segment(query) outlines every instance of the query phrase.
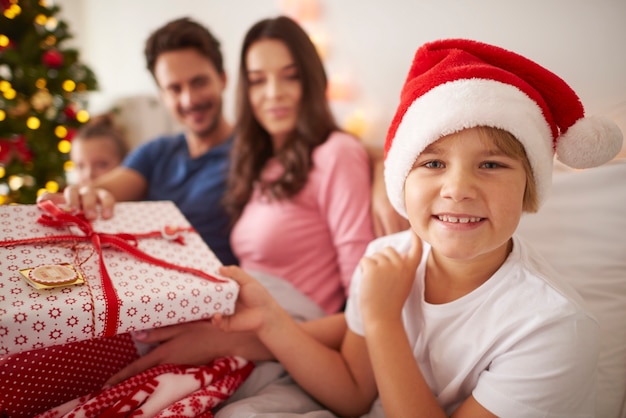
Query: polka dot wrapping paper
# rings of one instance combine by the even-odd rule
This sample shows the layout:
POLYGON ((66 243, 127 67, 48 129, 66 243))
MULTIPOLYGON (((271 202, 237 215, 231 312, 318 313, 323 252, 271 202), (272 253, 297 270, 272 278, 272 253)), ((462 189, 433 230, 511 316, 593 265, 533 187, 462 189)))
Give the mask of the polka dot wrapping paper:
POLYGON ((59 405, 97 390, 116 372, 139 357, 138 350, 130 335, 126 333, 110 337, 87 340, 22 352, 7 356, 0 356, 0 416, 14 418, 30 418, 59 405))
POLYGON ((113 219, 95 221, 88 226, 100 236, 101 256, 94 248, 93 240, 72 239, 57 242, 50 238, 62 235, 85 236, 85 232, 76 226, 55 227, 38 222, 43 212, 37 205, 0 206, 0 242, 11 242, 48 237, 44 242, 0 246, 0 356, 62 344, 71 343, 207 318, 216 313, 232 314, 239 289, 235 282, 216 275, 220 262, 197 233, 190 229, 188 221, 171 201, 155 202, 125 202, 116 204, 113 219), (84 277, 84 284, 37 289, 29 284, 20 271, 44 265, 61 265, 70 264, 84 277), (165 264, 147 261, 133 253, 133 248, 165 264), (122 245, 115 246, 115 240, 127 242, 128 250, 122 245), (110 280, 103 278, 101 261, 110 280), (212 276, 220 281, 215 281, 194 272, 212 276), (116 235, 115 239, 105 234, 116 235))

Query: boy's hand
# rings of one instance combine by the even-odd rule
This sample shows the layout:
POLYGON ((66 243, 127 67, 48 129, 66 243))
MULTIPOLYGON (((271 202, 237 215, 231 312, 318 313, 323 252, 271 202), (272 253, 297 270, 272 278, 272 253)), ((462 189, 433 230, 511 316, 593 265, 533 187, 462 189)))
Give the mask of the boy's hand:
POLYGON ((416 271, 422 255, 422 244, 420 239, 412 232, 412 245, 407 254, 399 254, 395 249, 388 247, 382 251, 369 257, 364 257, 360 263, 363 274, 360 292, 360 305, 365 324, 381 321, 396 321, 401 320, 401 311, 415 279, 416 271))

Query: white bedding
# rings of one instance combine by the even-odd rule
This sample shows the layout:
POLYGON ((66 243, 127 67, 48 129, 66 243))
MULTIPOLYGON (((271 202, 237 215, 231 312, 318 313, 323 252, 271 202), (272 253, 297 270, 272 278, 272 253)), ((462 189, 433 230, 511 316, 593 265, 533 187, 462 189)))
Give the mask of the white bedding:
MULTIPOLYGON (((536 246, 556 268, 566 274, 589 304, 601 327, 601 349, 598 374, 597 418, 626 418, 626 160, 618 160, 601 167, 583 171, 574 171, 556 165, 551 196, 537 214, 527 215, 521 221, 519 233, 536 246)), ((249 379, 217 414, 215 418, 271 417, 275 418, 302 417, 328 418, 333 416, 299 389, 276 363, 261 364, 249 379), (257 396, 247 397, 255 392, 257 396)), ((303 319, 319 317, 322 313, 316 306, 290 286, 270 277, 257 275, 277 298, 284 303, 289 311, 303 319)), ((380 405, 376 404, 372 416, 379 416, 380 405)))
POLYGON ((598 319, 601 330, 601 347, 598 374, 597 418, 626 418, 626 158, 595 168, 582 171, 570 170, 558 165, 555 170, 553 188, 549 198, 537 214, 524 216, 520 224, 519 233, 533 243, 557 269, 566 275, 588 303, 590 309, 598 319))

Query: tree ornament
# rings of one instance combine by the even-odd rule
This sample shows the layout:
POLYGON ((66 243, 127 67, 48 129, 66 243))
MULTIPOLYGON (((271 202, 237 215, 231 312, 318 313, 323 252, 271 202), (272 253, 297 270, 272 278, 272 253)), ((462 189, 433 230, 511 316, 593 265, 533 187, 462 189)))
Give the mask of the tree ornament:
POLYGON ((22 117, 28 113, 31 109, 29 103, 24 99, 20 97, 17 100, 14 106, 8 106, 8 113, 10 117, 17 118, 22 117))
POLYGON ((52 105, 53 100, 49 92, 45 90, 40 90, 31 97, 31 104, 33 108, 38 112, 44 112, 48 107, 52 105))
POLYGON ((50 68, 59 68, 63 66, 64 59, 63 58, 63 54, 56 49, 51 49, 44 52, 42 56, 42 60, 43 64, 50 68))

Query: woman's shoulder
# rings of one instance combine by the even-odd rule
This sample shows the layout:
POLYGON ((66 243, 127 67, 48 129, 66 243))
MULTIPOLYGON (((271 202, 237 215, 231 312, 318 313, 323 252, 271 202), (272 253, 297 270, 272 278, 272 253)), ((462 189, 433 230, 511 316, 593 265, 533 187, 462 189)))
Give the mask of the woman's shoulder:
POLYGON ((365 151, 364 147, 358 139, 354 136, 346 132, 340 131, 333 131, 328 137, 326 141, 317 147, 321 152, 335 152, 339 149, 360 149, 365 151))
POLYGON ((325 142, 321 144, 314 150, 313 156, 314 160, 318 158, 327 163, 329 160, 349 158, 368 158, 366 149, 356 137, 348 133, 340 131, 334 131, 329 136, 325 142))

